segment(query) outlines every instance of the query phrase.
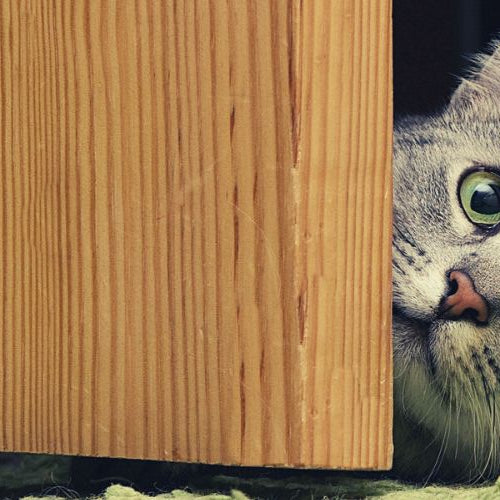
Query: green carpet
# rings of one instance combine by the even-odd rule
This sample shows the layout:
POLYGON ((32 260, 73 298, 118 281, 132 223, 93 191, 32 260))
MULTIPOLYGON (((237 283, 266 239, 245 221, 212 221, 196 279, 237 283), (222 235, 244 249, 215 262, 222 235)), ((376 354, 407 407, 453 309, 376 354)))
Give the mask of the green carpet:
MULTIPOLYGON (((281 495, 284 491, 288 492, 290 498, 300 499, 327 498, 383 498, 396 500, 433 498, 438 499, 461 499, 466 500, 471 499, 500 499, 500 482, 487 486, 480 487, 458 488, 431 486, 423 488, 414 488, 387 481, 370 481, 370 484, 358 485, 354 484, 340 486, 336 485, 316 485, 312 490, 309 485, 291 483, 269 485, 268 493, 272 496, 259 496, 253 498, 273 498, 272 489, 281 489, 281 495)), ((232 490, 229 494, 215 493, 202 494, 176 490, 156 495, 148 495, 139 492, 130 487, 118 485, 114 485, 107 488, 102 495, 90 497, 96 499, 108 500, 131 499, 143 500, 150 499, 167 499, 190 500, 200 499, 207 500, 247 500, 251 497, 238 490, 232 490)), ((51 496, 37 497, 31 496, 21 497, 27 500, 33 500, 42 498, 48 500, 57 500, 70 497, 75 498, 75 493, 70 490, 65 492, 67 496, 51 496)))
POLYGON ((367 498, 408 499, 487 499, 500 498, 500 481, 479 486, 459 487, 430 486, 420 487, 382 478, 382 474, 371 474, 367 477, 351 474, 320 471, 283 471, 267 469, 225 468, 221 467, 134 461, 114 461, 110 459, 75 459, 42 455, 0 455, 0 498, 40 499, 85 498, 108 500, 128 499, 231 500, 268 499, 293 499, 297 500, 367 498), (146 477, 153 468, 155 472, 150 478, 146 477))

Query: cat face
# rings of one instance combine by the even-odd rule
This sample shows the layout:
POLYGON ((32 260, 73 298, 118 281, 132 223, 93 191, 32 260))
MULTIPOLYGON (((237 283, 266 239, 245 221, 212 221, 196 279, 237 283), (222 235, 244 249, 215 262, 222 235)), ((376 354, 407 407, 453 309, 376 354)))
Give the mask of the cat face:
POLYGON ((395 466, 401 472, 464 479, 496 475, 500 472, 500 49, 482 62, 482 70, 460 86, 447 110, 433 117, 402 120, 396 127, 394 150, 394 234, 393 247, 395 406, 395 466))

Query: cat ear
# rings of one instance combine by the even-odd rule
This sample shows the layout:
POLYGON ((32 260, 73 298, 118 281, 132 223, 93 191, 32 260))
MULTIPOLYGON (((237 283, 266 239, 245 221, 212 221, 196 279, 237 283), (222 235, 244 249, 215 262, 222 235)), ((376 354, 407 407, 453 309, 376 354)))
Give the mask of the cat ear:
POLYGON ((482 108, 486 112, 490 111, 493 105, 497 110, 500 105, 500 41, 496 41, 492 46, 492 50, 490 54, 476 56, 473 60, 475 67, 461 83, 452 96, 448 109, 452 111, 461 113, 469 110, 480 111, 482 108))

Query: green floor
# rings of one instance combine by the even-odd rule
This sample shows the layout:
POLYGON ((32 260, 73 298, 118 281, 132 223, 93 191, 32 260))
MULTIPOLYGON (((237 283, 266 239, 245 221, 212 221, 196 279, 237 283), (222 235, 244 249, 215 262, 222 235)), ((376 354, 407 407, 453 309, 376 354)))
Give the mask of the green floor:
POLYGON ((211 466, 170 464, 124 460, 98 459, 74 459, 41 455, 0 455, 0 498, 71 498, 136 499, 156 498, 242 500, 258 498, 267 499, 313 499, 382 497, 393 499, 447 498, 468 499, 481 499, 500 498, 500 482, 463 488, 434 486, 418 487, 386 479, 382 475, 372 474, 368 477, 322 471, 290 471, 265 469, 234 468, 211 466))

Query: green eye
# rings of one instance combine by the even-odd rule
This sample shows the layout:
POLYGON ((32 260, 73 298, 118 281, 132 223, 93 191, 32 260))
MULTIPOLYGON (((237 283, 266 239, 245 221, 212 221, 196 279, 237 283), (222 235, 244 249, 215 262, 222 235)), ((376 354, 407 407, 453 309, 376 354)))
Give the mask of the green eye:
POLYGON ((476 171, 465 177, 461 184, 459 193, 462 206, 468 218, 475 224, 482 226, 494 226, 500 222, 500 176, 490 172, 484 171, 476 171))

